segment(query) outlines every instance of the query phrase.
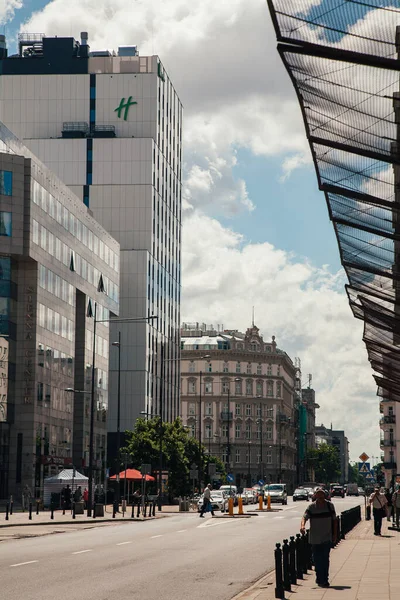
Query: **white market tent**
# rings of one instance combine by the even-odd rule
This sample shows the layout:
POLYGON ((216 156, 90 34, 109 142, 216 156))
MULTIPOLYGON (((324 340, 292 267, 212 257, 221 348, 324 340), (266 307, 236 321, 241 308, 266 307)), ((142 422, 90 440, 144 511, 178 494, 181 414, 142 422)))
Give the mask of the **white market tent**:
POLYGON ((60 493, 63 488, 69 485, 73 493, 80 485, 83 493, 85 487, 88 487, 88 478, 74 469, 65 469, 56 475, 48 477, 44 480, 44 499, 43 497, 44 506, 50 506, 51 493, 60 493))

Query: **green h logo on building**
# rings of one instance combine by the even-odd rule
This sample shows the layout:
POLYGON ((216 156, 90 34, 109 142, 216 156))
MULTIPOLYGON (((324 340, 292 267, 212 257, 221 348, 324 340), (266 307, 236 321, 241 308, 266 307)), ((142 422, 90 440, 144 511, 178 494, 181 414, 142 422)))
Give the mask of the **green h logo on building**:
POLYGON ((123 118, 126 122, 128 116, 129 108, 133 105, 137 104, 137 102, 136 101, 132 101, 132 97, 131 95, 125 103, 125 98, 122 98, 119 105, 115 110, 114 108, 114 112, 118 112, 117 113, 118 118, 121 118, 123 112, 123 118))

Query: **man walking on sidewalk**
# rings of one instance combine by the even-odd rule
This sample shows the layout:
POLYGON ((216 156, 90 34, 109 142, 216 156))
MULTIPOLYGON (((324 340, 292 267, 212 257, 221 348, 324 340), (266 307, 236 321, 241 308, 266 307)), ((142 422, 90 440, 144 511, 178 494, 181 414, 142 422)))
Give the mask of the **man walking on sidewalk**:
POLYGON ((387 507, 386 509, 387 501, 385 495, 380 493, 380 488, 376 485, 374 493, 370 496, 369 500, 369 504, 372 505, 373 510, 374 526, 374 535, 381 536, 382 519, 386 516, 387 512, 387 507))
POLYGON ((203 505, 201 510, 200 517, 204 517, 204 512, 211 510, 212 517, 213 515, 214 517, 214 512, 212 508, 211 499, 211 484, 208 484, 204 491, 203 498, 203 505))
POLYGON ((316 582, 319 587, 325 588, 329 587, 329 560, 330 550, 337 537, 337 520, 334 506, 331 502, 326 500, 325 491, 321 488, 315 489, 315 501, 310 504, 306 510, 302 519, 301 524, 300 532, 305 534, 305 525, 307 520, 310 520, 310 538, 316 574, 316 582))
POLYGON ((396 489, 396 490, 393 495, 392 500, 394 515, 394 522, 397 528, 399 528, 400 518, 400 496, 399 489, 396 489))

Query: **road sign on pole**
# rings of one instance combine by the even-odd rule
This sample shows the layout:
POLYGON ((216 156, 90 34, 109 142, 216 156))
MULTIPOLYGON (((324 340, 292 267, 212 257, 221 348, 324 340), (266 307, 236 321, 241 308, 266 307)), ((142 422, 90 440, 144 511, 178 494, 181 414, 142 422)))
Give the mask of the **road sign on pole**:
POLYGON ((258 481, 258 485, 260 486, 263 486, 265 482, 261 479, 258 481))
POLYGON ((369 457, 364 451, 359 457, 362 462, 366 462, 369 458, 369 457))
POLYGON ((370 472, 370 463, 362 462, 360 463, 358 463, 358 467, 359 473, 364 474, 366 474, 370 472))
POLYGON ((227 478, 228 483, 233 483, 234 479, 234 478, 233 474, 229 474, 228 473, 227 478))

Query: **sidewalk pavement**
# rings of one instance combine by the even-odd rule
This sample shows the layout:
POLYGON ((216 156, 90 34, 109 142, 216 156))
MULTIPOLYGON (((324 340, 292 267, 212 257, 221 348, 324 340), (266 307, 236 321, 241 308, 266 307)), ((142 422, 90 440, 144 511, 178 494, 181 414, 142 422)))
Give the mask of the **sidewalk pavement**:
MULTIPOLYGON (((400 593, 400 555, 398 547, 400 540, 400 532, 387 529, 390 524, 385 520, 382 529, 382 537, 373 535, 373 520, 360 522, 331 553, 330 576, 331 587, 326 589, 318 587, 315 583, 315 572, 309 572, 299 584, 292 587, 292 591, 284 593, 286 600, 398 600, 400 593)), ((258 581, 255 585, 238 595, 232 600, 275 600, 275 573, 273 572, 258 581)))

